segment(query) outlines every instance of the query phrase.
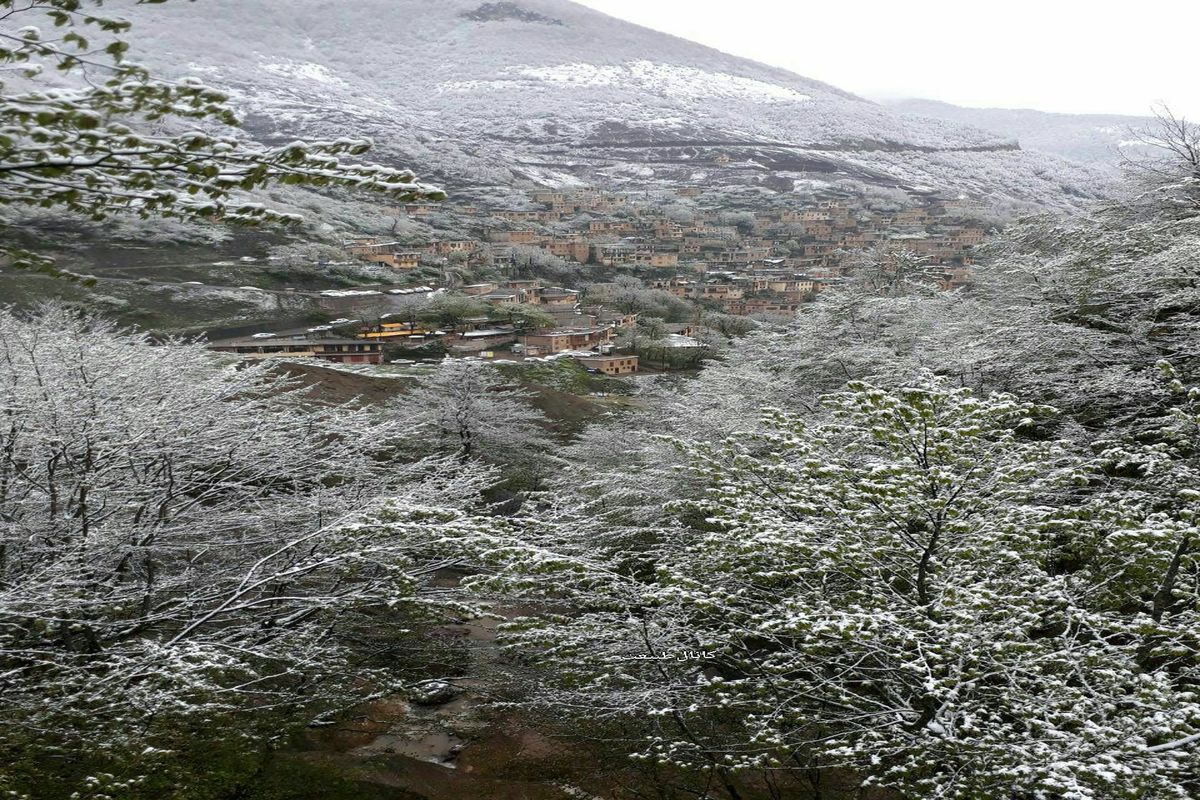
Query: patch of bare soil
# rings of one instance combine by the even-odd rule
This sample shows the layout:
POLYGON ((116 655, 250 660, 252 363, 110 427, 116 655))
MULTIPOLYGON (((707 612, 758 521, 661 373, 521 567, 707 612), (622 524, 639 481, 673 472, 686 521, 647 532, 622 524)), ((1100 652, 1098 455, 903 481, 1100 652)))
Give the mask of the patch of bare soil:
POLYGON ((379 377, 303 363, 288 362, 279 364, 273 369, 292 378, 298 386, 307 388, 311 399, 315 402, 331 405, 340 405, 353 402, 376 406, 383 405, 395 397, 405 394, 415 384, 411 379, 392 377, 379 377))

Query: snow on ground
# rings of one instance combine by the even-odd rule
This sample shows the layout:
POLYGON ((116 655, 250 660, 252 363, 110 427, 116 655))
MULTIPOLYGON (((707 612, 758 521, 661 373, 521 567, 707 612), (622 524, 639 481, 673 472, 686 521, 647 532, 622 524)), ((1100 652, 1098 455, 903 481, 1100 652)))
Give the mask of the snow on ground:
POLYGON ((438 88, 444 92, 463 92, 512 88, 523 85, 517 78, 534 79, 547 82, 585 87, 634 87, 667 96, 692 100, 707 100, 715 98, 741 99, 766 104, 808 102, 812 97, 787 87, 725 73, 707 71, 690 67, 639 60, 617 65, 599 65, 584 63, 571 63, 542 67, 515 67, 505 71, 503 78, 496 80, 473 80, 442 83, 438 88))
POLYGON ((532 180, 545 187, 553 189, 574 189, 588 186, 587 182, 566 173, 544 168, 521 164, 518 168, 532 180))
POLYGON ((461 81, 452 81, 440 83, 437 87, 438 93, 455 92, 471 92, 476 91, 485 92, 508 88, 518 88, 525 85, 519 81, 507 80, 465 80, 461 81))
POLYGON ((346 82, 336 76, 325 66, 310 62, 302 62, 289 61, 280 63, 267 63, 259 65, 262 70, 285 77, 306 79, 319 83, 333 85, 347 85, 346 82))
POLYGON ((686 67, 640 60, 617 66, 606 66, 581 63, 535 68, 519 68, 519 74, 552 82, 591 86, 634 85, 670 96, 698 99, 717 97, 742 98, 764 103, 795 102, 808 102, 811 97, 786 87, 738 76, 686 67))

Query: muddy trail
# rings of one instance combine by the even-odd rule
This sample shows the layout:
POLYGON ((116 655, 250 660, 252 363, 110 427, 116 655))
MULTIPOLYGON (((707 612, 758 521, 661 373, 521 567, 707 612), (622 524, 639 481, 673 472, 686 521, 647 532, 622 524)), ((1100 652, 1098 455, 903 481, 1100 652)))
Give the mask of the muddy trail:
MULTIPOLYGON (((486 686, 474 677, 448 683, 430 681, 413 698, 380 700, 368 706, 338 725, 310 730, 304 749, 292 755, 401 800, 576 800, 598 796, 579 787, 571 778, 588 759, 566 742, 558 741, 533 729, 513 715, 495 712, 486 702, 486 686)), ((467 647, 476 675, 500 657, 495 631, 502 619, 484 618, 442 628, 438 633, 456 637, 467 647)))

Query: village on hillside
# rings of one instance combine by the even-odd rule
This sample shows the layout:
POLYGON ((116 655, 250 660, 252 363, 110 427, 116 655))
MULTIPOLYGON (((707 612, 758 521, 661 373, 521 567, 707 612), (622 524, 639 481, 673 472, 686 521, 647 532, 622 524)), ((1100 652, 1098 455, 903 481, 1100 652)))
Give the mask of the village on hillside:
POLYGON ((721 337, 746 331, 752 319, 787 318, 821 292, 852 279, 855 269, 870 259, 885 272, 894 261, 917 265, 931 289, 950 290, 963 286, 976 249, 985 236, 985 207, 966 198, 933 194, 882 204, 851 195, 739 211, 699 206, 702 187, 679 187, 661 192, 614 192, 592 189, 531 191, 520 208, 488 208, 470 201, 409 204, 393 211, 400 220, 419 223, 436 218, 454 220, 426 242, 374 237, 345 240, 346 259, 393 270, 394 287, 325 290, 326 297, 353 300, 354 318, 343 317, 305 329, 262 333, 211 342, 212 349, 248 358, 312 358, 342 364, 379 364, 398 359, 454 356, 509 361, 574 358, 590 371, 617 377, 645 370, 697 367, 721 337))

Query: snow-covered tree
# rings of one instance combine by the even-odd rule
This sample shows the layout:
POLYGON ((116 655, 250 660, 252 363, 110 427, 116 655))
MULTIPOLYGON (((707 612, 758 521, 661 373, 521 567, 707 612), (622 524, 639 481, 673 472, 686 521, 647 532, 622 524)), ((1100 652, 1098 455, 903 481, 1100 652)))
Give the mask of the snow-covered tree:
POLYGON ((532 699, 560 711, 583 709, 596 718, 653 720, 636 757, 706 770, 736 793, 736 775, 745 770, 849 769, 867 785, 890 787, 909 797, 1008 797, 1044 800, 1193 796, 1200 774, 1199 649, 1195 640, 1194 557, 1189 549, 1191 517, 1089 492, 1101 477, 1087 458, 1037 434, 1049 410, 1000 395, 981 397, 930 376, 891 392, 861 383, 826 398, 823 418, 773 413, 764 432, 719 446, 686 445, 707 496, 678 506, 678 523, 660 533, 653 570, 624 571, 574 537, 568 524, 535 547, 516 542, 496 554, 514 564, 513 589, 554 596, 572 612, 524 620, 511 635, 513 645, 547 665, 549 684, 532 699), (1170 598, 1141 612, 1127 602, 1132 597, 1155 597, 1166 583, 1170 598))
POLYGON ((581 272, 581 265, 567 260, 539 247, 518 244, 511 247, 511 256, 514 275, 538 277, 557 282, 572 282, 578 280, 581 272))
POLYGON ((755 321, 748 318, 736 315, 710 311, 703 314, 702 319, 703 325, 729 338, 747 335, 759 326, 755 321))
MULTIPOLYGON (((231 133, 239 122, 225 94, 194 79, 164 80, 125 58, 129 44, 122 38, 131 25, 120 18, 100 13, 103 0, 3 0, 0 4, 0 62, 8 73, 0 83, 0 206, 55 208, 99 221, 119 213, 253 224, 265 221, 293 222, 297 217, 251 201, 244 193, 272 183, 317 186, 339 185, 380 191, 400 200, 441 198, 440 190, 418 183, 410 171, 344 161, 369 150, 370 141, 349 139, 259 147, 231 133)), ((54 269, 47 260, 6 245, 0 254, 16 266, 54 269)))
POLYGON ((457 541, 492 524, 477 513, 479 492, 496 479, 487 470, 436 457, 408 465, 390 461, 385 445, 395 426, 370 409, 314 403, 267 366, 235 365, 193 343, 161 342, 50 306, 28 317, 0 311, 0 676, 0 749, 21 738, 75 739, 88 747, 107 747, 180 717, 195 722, 250 709, 297 709, 315 716, 357 696, 399 688, 392 667, 359 659, 352 642, 381 637, 454 604, 425 592, 426 577, 457 558, 457 541))
POLYGON ((513 470, 538 472, 552 462, 554 447, 548 435, 545 416, 531 405, 529 395, 517 387, 493 365, 476 361, 447 359, 412 391, 397 400, 394 405, 395 415, 404 422, 407 445, 421 452, 435 452, 468 462, 479 460, 513 470))
POLYGON ((1125 151, 1138 154, 1126 157, 1123 166, 1144 194, 1134 198, 1135 205, 1152 208, 1173 218, 1186 218, 1200 214, 1200 125, 1176 114, 1164 107, 1156 112, 1156 123, 1145 130, 1133 130, 1134 141, 1142 147, 1125 151))
POLYGON ((880 296, 919 293, 929 293, 937 291, 945 269, 932 263, 928 257, 923 257, 909 249, 889 245, 877 247, 857 253, 848 261, 851 277, 868 291, 880 296))
POLYGON ((699 315, 699 309, 687 300, 675 296, 663 290, 641 287, 640 282, 618 281, 618 288, 611 295, 604 298, 605 304, 628 314, 639 314, 649 317, 656 317, 666 321, 678 322, 695 320, 699 315))
POLYGON ((466 320, 477 317, 482 318, 490 314, 491 308, 486 302, 474 297, 456 294, 438 294, 424 306, 420 313, 423 319, 435 325, 456 331, 466 320))
POLYGON ((492 318, 509 324, 520 330, 534 330, 542 328, 552 328, 556 326, 555 318, 544 310, 535 305, 519 303, 503 303, 491 308, 489 314, 492 318))

